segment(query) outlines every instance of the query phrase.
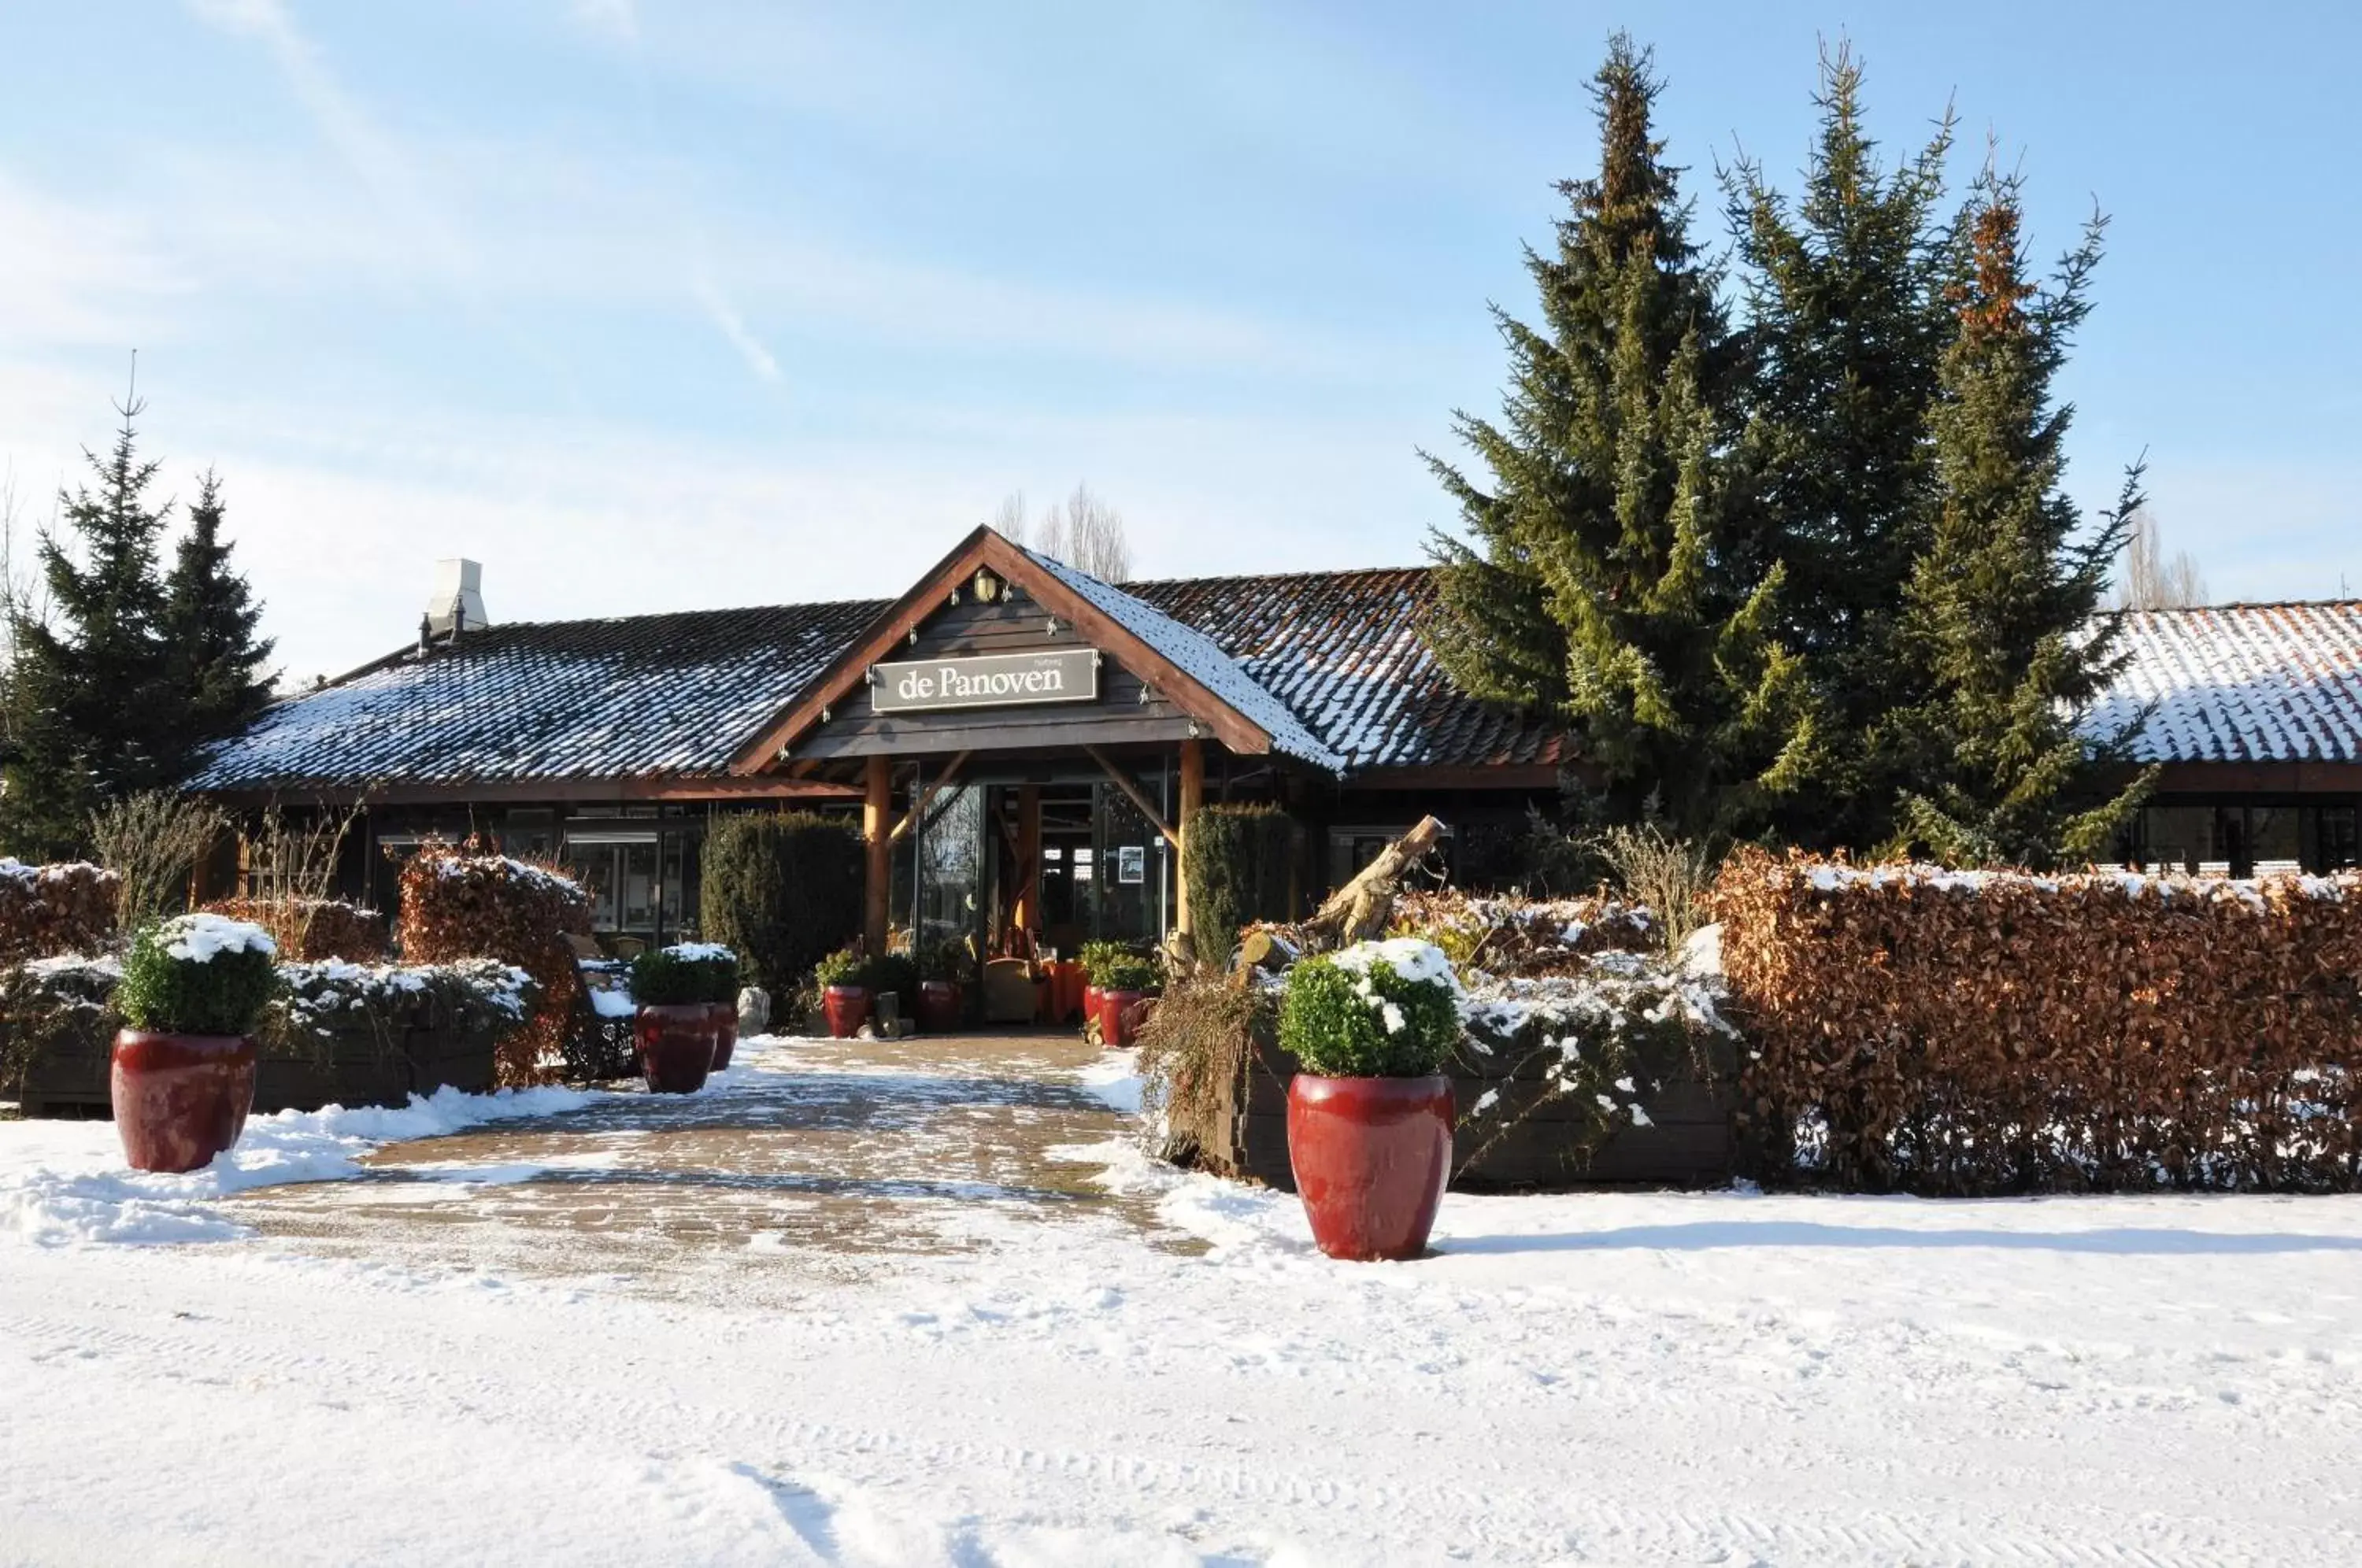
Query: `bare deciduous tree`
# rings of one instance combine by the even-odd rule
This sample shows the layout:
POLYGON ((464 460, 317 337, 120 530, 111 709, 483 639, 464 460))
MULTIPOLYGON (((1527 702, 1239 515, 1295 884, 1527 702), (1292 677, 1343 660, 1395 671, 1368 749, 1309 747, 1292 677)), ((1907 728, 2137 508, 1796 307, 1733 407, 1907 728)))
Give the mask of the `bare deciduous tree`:
POLYGON ((1127 580, 1131 574, 1131 560, 1124 522, 1119 511, 1080 483, 1062 506, 1054 504, 1044 511, 1038 524, 1028 527, 1023 491, 1013 491, 1004 498, 989 524, 1011 542, 1065 563, 1110 583, 1127 580))
POLYGON ((2118 608, 2139 610, 2184 608, 2205 604, 2209 590, 2190 554, 2177 551, 2169 561, 2165 555, 2161 530, 2153 515, 2144 509, 2135 512, 2124 555, 2124 569, 2116 597, 2118 608))
POLYGON ((1027 514, 1024 492, 1019 489, 1004 497, 995 513, 988 521, 988 525, 1011 542, 1023 547, 1027 542, 1027 514))
POLYGON ((1131 577, 1131 560, 1122 514, 1080 483, 1067 500, 1062 514, 1055 507, 1044 517, 1044 533, 1058 536, 1061 547, 1044 549, 1082 571, 1109 582, 1123 582, 1131 577))

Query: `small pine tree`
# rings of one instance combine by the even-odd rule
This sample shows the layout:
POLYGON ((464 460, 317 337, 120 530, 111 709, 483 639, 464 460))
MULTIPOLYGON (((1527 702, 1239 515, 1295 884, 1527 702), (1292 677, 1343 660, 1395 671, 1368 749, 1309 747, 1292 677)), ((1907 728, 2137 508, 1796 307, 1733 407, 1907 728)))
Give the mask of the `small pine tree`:
POLYGON ((1543 310, 1540 330, 1495 310, 1513 366, 1500 424, 1459 414, 1455 429, 1491 471, 1487 487, 1433 457, 1429 464, 1461 507, 1467 540, 1439 534, 1434 542, 1440 613, 1427 632, 1438 658, 1462 688, 1481 697, 1562 713, 1580 730, 1584 758, 1603 770, 1606 811, 1624 819, 1656 811, 1684 834, 1716 831, 1744 819, 1800 776, 1813 743, 1799 664, 1775 639, 1782 571, 1739 527, 1727 472, 1738 365, 1710 271, 1687 237, 1688 210, 1650 126, 1658 83, 1647 54, 1619 32, 1595 81, 1602 157, 1597 178, 1562 184, 1572 212, 1559 223, 1555 253, 1526 255, 1543 310))
POLYGON ((2121 763, 2133 729, 2089 744, 2077 722, 2122 663, 2114 619, 2101 613, 2110 571, 2140 502, 2140 468, 2130 469, 2118 505, 2085 537, 2076 505, 2059 487, 2070 407, 2054 402, 2050 385, 2090 305, 2087 284, 2100 257, 2105 219, 2094 216, 2050 288, 2027 281, 2017 180, 1987 166, 1961 222, 1967 244, 1950 293, 1958 326, 1941 365, 1941 395, 1931 418, 1937 476, 1930 537, 1909 584, 1902 635, 1931 695, 1902 719, 1912 746, 1914 785, 1900 799, 1902 832, 1908 844, 1951 864, 2049 866, 2100 856, 2148 790, 2153 772, 2110 796, 2099 770, 2121 763))
POLYGON ((1931 138, 1902 163, 1883 168, 1863 122, 1860 66, 1844 43, 1820 56, 1819 131, 1794 204, 1766 182, 1760 164, 1742 160, 1725 178, 1729 217, 1744 274, 1751 402, 1740 454, 1763 527, 1787 568, 1782 634, 1802 657, 1823 706, 1816 789, 1800 793, 1777 818, 1785 837, 1817 845, 1877 844, 1892 832, 1897 762, 1884 716, 1919 698, 1895 642, 1904 589, 1926 541, 1935 472, 1926 428, 1954 320, 1946 294, 1952 245, 1943 193, 1953 125, 1948 111, 1931 138))
POLYGON ((168 580, 162 624, 170 681, 185 723, 176 773, 184 769, 198 746, 238 731, 259 713, 270 700, 270 683, 264 668, 274 644, 257 635, 262 606, 252 598, 247 580, 230 569, 231 545, 220 536, 224 511, 218 477, 209 470, 201 477, 197 498, 189 509, 189 530, 179 542, 174 567, 168 580))
POLYGON ((157 544, 170 509, 150 507, 146 496, 159 466, 137 457, 136 419, 142 407, 136 400, 117 406, 123 422, 109 456, 84 452, 96 483, 59 498, 63 520, 79 540, 79 561, 57 536, 44 531, 39 553, 51 613, 39 620, 19 614, 13 699, 17 708, 17 745, 0 799, 0 844, 23 858, 51 858, 82 852, 89 841, 89 813, 102 802, 169 782, 180 758, 181 713, 168 678, 160 629, 166 597, 157 571, 157 544))

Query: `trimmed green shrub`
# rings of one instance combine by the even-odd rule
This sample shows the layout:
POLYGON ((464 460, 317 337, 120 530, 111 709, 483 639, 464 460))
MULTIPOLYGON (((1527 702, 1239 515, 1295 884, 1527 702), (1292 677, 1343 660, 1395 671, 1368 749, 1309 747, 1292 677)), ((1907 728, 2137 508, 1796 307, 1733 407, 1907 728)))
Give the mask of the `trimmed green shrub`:
POLYGON ((1161 966, 1147 959, 1127 955, 1109 966, 1105 979, 1099 982, 1103 990, 1150 992, 1160 988, 1163 977, 1161 966))
POLYGON ((963 982, 971 977, 974 966, 966 943, 948 938, 925 947, 916 957, 922 980, 963 982))
POLYGON ((1319 1076, 1341 1077, 1418 1077, 1438 1071, 1460 1039, 1457 983, 1440 949, 1414 938, 1369 943, 1299 962, 1289 970, 1278 1026, 1278 1043, 1297 1057, 1304 1071, 1319 1076))
POLYGON ((741 985, 741 964, 737 954, 726 945, 705 941, 673 944, 664 951, 690 967, 696 977, 698 994, 693 999, 709 1003, 734 1003, 741 985))
POLYGON ((115 997, 116 1009, 130 1027, 155 1032, 221 1036, 248 1035, 278 987, 271 940, 259 926, 210 914, 190 914, 143 926, 123 961, 123 978, 115 997))
POLYGON ((899 996, 906 1006, 915 1001, 920 977, 919 965, 909 955, 888 954, 868 961, 863 967, 864 983, 873 993, 892 992, 899 996))
POLYGON ((865 962, 855 947, 845 946, 830 952, 815 965, 813 979, 816 986, 823 988, 831 987, 866 988, 867 983, 865 962))
POLYGON ((707 1001, 705 975, 698 965, 679 955, 673 948, 646 950, 632 960, 630 977, 633 999, 643 1006, 667 1006, 698 1004, 707 1001))
POLYGON ((1297 823, 1276 806, 1214 804, 1201 807, 1185 823, 1183 869, 1198 953, 1209 959, 1224 962, 1236 945, 1240 929, 1250 922, 1289 917, 1290 873, 1297 855, 1297 823))
POLYGON ((1093 941, 1083 944, 1077 955, 1089 984, 1103 989, 1109 988, 1111 976, 1116 966, 1132 959, 1133 955, 1129 948, 1120 943, 1109 941, 1093 941))
POLYGON ((781 995, 795 988, 822 958, 859 932, 863 917, 865 850, 858 830, 845 819, 808 812, 767 812, 715 817, 706 832, 701 858, 701 921, 706 934, 734 950, 755 983, 781 995))

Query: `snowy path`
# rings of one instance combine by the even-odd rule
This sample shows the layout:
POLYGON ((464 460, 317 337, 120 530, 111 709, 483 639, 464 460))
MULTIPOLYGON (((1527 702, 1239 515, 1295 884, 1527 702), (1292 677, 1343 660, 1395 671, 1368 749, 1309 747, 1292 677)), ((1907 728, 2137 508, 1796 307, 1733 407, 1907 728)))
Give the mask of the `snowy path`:
MULTIPOLYGON (((1436 1257, 1410 1266, 1343 1267, 1311 1253, 1291 1199, 1160 1173, 1106 1142, 1090 1164, 1049 1158, 1044 1140, 1103 1138, 1115 1123, 1043 1063, 1032 1089, 958 1063, 941 1072, 781 1044, 693 1107, 606 1100, 386 1152, 414 1173, 251 1192, 198 1207, 263 1233, 201 1246, 33 1245, 0 1227, 0 1561, 949 1563, 1591 1562, 2127 1563, 2362 1562, 2362 1507, 2349 1481, 2362 1430, 2362 1200, 2169 1199, 1959 1204, 1680 1194, 1450 1200, 1436 1257), (632 1171, 668 1212, 592 1224, 605 1172, 632 1171), (712 1123, 745 1130, 735 1180, 708 1181, 729 1143, 712 1123), (1095 1171, 1121 1191, 1107 1202, 1084 1197, 1095 1171), (854 1190, 795 1178, 837 1171, 854 1190)), ((0 1216, 28 1162, 59 1163, 94 1130, 0 1124, 0 1216)))

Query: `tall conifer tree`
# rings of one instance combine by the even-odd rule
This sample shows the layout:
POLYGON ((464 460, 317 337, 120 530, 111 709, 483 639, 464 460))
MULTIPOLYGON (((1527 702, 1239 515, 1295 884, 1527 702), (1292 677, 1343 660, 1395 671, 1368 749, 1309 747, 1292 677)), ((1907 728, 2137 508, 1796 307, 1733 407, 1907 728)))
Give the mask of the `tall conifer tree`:
POLYGON ((1805 659, 1822 708, 1818 778, 1777 820, 1789 838, 1819 845, 1872 845, 1891 834, 1900 758, 1886 714, 1922 698, 1895 644, 1904 590, 1928 536, 1935 468, 1927 430, 1941 360, 1955 324, 1946 295, 1952 249, 1944 177, 1953 130, 1948 110, 1928 142, 1893 168, 1884 167, 1862 121, 1860 67, 1844 44, 1820 57, 1819 130, 1794 204, 1766 181, 1760 164, 1742 160, 1725 180, 1748 310, 1745 335, 1753 369, 1742 458, 1764 532, 1789 570, 1783 597, 1783 634, 1805 659))
POLYGON ((2138 466, 2129 471, 2117 507, 2084 536, 2077 506, 2059 487, 2071 406, 2055 403, 2050 384, 2089 306, 2088 281, 2100 258, 2104 219, 2094 218, 2048 288, 2029 281, 2022 242, 2018 182, 1987 167, 1962 217, 1966 248, 1950 295, 1958 326, 1941 365, 1939 399, 1931 417, 1937 488, 1929 539, 1908 587, 1902 638, 1930 696, 1901 719, 1912 743, 1912 787, 1901 799, 1904 835, 1947 863, 2047 866, 2098 856, 2148 789, 2148 774, 2109 798, 2101 768, 2121 761, 2130 731, 2088 744, 2076 724, 2121 663, 2114 620, 2102 613, 2109 571, 2140 502, 2138 466))
POLYGON ((182 723, 180 767, 186 767, 202 744, 232 734, 259 714, 270 700, 270 685, 265 668, 274 644, 257 635, 262 606, 253 599, 247 580, 230 569, 231 545, 220 536, 224 513, 218 477, 209 470, 200 478, 198 496, 189 508, 189 530, 179 542, 173 569, 168 580, 162 624, 170 682, 182 723))
POLYGON ((1775 640, 1780 570, 1736 525, 1728 473, 1738 365, 1709 271, 1687 236, 1688 212, 1650 126, 1658 83, 1646 53, 1618 33, 1595 82, 1602 152, 1598 176, 1560 186, 1570 205, 1552 254, 1527 253, 1542 307, 1539 329, 1495 309, 1513 367, 1499 424, 1460 414, 1455 427, 1491 474, 1484 485, 1440 459, 1429 460, 1461 508, 1468 538, 1437 536, 1440 613, 1428 634, 1443 666, 1472 693, 1561 713, 1579 730, 1584 757, 1602 770, 1608 812, 1628 819, 1652 808, 1681 831, 1713 832, 1744 821, 1802 772, 1812 745, 1798 661, 1775 640))
POLYGON ((157 542, 169 513, 146 499, 159 465, 137 458, 135 421, 142 406, 135 401, 118 406, 123 423, 108 457, 84 451, 95 482, 60 498, 62 519, 79 539, 79 559, 52 534, 42 536, 39 556, 50 599, 50 619, 18 619, 18 660, 11 696, 17 708, 17 746, 0 792, 0 846, 25 859, 79 854, 88 842, 90 811, 106 800, 169 781, 179 760, 179 707, 169 682, 160 628, 166 596, 157 570, 157 542))

